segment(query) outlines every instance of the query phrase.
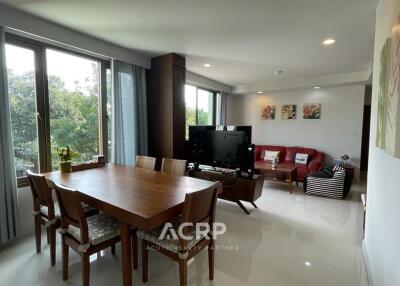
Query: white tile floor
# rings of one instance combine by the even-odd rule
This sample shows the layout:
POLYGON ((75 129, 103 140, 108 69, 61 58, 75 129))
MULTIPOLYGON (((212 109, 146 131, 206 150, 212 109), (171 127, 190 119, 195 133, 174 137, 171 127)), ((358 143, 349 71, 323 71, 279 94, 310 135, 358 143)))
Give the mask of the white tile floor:
MULTIPOLYGON (((363 262, 361 248, 363 212, 358 193, 365 187, 361 185, 353 185, 352 192, 347 200, 342 201, 304 195, 300 187, 291 195, 287 190, 287 186, 279 183, 265 181, 263 196, 256 202, 260 209, 253 209, 250 204, 245 205, 252 210, 250 216, 245 215, 237 205, 219 200, 217 211, 217 220, 227 224, 227 233, 217 239, 217 245, 225 248, 216 251, 215 278, 213 282, 208 280, 207 251, 200 253, 190 265, 188 279, 189 285, 220 285, 315 286, 368 286, 363 262)), ((41 254, 35 254, 33 235, 12 243, 0 251, 0 285, 81 285, 80 258, 72 251, 70 261, 70 279, 64 283, 61 278, 61 266, 60 245, 57 249, 57 263, 55 267, 49 267, 49 248, 45 244, 41 254)), ((112 256, 109 250, 99 255, 92 256, 91 271, 91 285, 121 285, 121 261, 118 247, 116 256, 112 256)), ((149 264, 149 280, 147 285, 178 285, 178 265, 173 261, 157 253, 151 253, 149 264)), ((141 285, 141 266, 138 271, 133 272, 134 285, 141 285)))

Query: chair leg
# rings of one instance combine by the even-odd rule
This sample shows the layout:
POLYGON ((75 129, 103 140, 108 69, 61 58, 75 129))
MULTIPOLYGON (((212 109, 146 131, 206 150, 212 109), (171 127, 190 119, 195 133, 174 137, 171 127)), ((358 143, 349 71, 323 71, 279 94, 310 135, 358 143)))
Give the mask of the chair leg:
POLYGON ((214 248, 214 241, 213 239, 208 248, 208 254, 209 272, 209 279, 212 280, 214 279, 214 259, 215 255, 214 248))
POLYGON ((56 261, 56 232, 55 225, 51 225, 51 226, 47 228, 47 230, 50 242, 50 251, 51 265, 54 266, 56 261))
POLYGON ((143 239, 142 240, 142 279, 143 283, 146 283, 148 280, 148 256, 147 241, 143 239))
POLYGON ((69 246, 66 244, 64 234, 62 237, 62 271, 63 279, 64 281, 68 279, 68 273, 69 255, 69 246))
POLYGON ((185 259, 180 259, 179 262, 179 272, 180 282, 180 286, 187 286, 187 260, 185 259))
POLYGON ((138 269, 138 247, 137 234, 137 230, 135 230, 133 234, 132 240, 131 245, 132 243, 132 251, 133 263, 133 267, 135 270, 138 269))
POLYGON ((115 255, 116 250, 116 246, 115 243, 111 245, 111 251, 112 255, 115 255))
POLYGON ((50 244, 50 231, 49 227, 46 228, 47 238, 47 244, 50 244))
POLYGON ((35 218, 35 234, 36 248, 36 252, 39 253, 41 252, 41 224, 40 219, 38 215, 36 215, 35 218))
POLYGON ((82 268, 82 285, 85 286, 89 286, 90 282, 90 264, 89 255, 85 253, 84 252, 81 256, 82 268))

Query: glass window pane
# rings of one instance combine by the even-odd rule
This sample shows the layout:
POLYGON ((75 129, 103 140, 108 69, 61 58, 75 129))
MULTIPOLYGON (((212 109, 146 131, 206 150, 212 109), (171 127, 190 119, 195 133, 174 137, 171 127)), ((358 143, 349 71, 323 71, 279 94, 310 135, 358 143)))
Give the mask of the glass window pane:
POLYGON ((16 173, 17 177, 22 177, 27 169, 37 172, 39 171, 38 141, 37 130, 35 73, 35 56, 34 51, 24 48, 8 44, 6 44, 6 59, 8 82, 8 90, 10 98, 10 103, 13 143, 16 173))
POLYGON ((72 160, 75 162, 84 162, 92 159, 93 155, 99 154, 99 112, 98 108, 99 88, 99 63, 89 59, 58 51, 50 49, 46 49, 50 112, 50 126, 52 165, 53 170, 58 169, 59 158, 57 152, 57 147, 63 147, 68 145, 79 153, 79 157, 72 160))
POLYGON ((185 85, 185 94, 186 114, 186 138, 188 139, 189 135, 188 130, 190 125, 196 125, 196 87, 194 86, 189 85, 185 85))
POLYGON ((198 125, 212 125, 213 123, 212 117, 212 113, 213 107, 212 109, 213 101, 213 93, 206 90, 200 89, 198 89, 198 119, 198 125))

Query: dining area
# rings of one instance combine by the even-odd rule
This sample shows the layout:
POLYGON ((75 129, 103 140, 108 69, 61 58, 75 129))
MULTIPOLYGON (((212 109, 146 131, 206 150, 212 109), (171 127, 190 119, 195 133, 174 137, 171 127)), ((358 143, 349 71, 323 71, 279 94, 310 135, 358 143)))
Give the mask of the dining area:
POLYGON ((135 166, 126 166, 114 164, 81 164, 67 173, 57 171, 39 174, 27 172, 32 193, 34 207, 32 212, 35 222, 35 230, 36 252, 40 254, 42 230, 46 230, 47 239, 50 249, 50 266, 55 267, 57 255, 61 255, 61 274, 60 281, 69 279, 69 249, 74 250, 81 258, 82 285, 90 285, 90 256, 109 248, 114 256, 116 252, 116 245, 120 244, 122 285, 132 285, 133 275, 141 275, 143 284, 149 280, 149 250, 154 250, 179 263, 179 285, 187 285, 187 269, 188 261, 203 249, 208 248, 209 280, 214 279, 214 239, 211 232, 212 226, 208 235, 172 238, 165 234, 165 224, 177 229, 183 224, 192 226, 183 228, 186 235, 194 232, 196 224, 201 223, 214 224, 217 196, 223 190, 220 183, 197 179, 186 176, 186 161, 163 158, 160 171, 155 171, 156 157, 137 156, 135 166), (57 231, 61 237, 61 254, 56 253, 57 231), (141 254, 137 253, 141 242, 141 254), (140 262, 141 273, 137 270, 140 262))

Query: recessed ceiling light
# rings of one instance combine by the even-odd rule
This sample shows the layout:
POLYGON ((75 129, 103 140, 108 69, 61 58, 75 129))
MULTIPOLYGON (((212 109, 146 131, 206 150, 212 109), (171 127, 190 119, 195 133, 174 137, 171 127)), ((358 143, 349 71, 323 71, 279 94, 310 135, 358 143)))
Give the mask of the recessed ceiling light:
POLYGON ((211 67, 211 64, 207 63, 206 62, 203 66, 207 68, 211 67))
POLYGON ((322 87, 318 86, 314 86, 314 89, 320 89, 322 87))
POLYGON ((336 43, 336 40, 333 38, 327 38, 329 39, 325 39, 322 43, 323 46, 328 46, 332 45, 336 43))
POLYGON ((281 70, 277 70, 276 72, 275 70, 275 75, 280 75, 284 72, 281 70))
POLYGON ((260 91, 257 91, 258 94, 262 94, 264 92, 260 91))

